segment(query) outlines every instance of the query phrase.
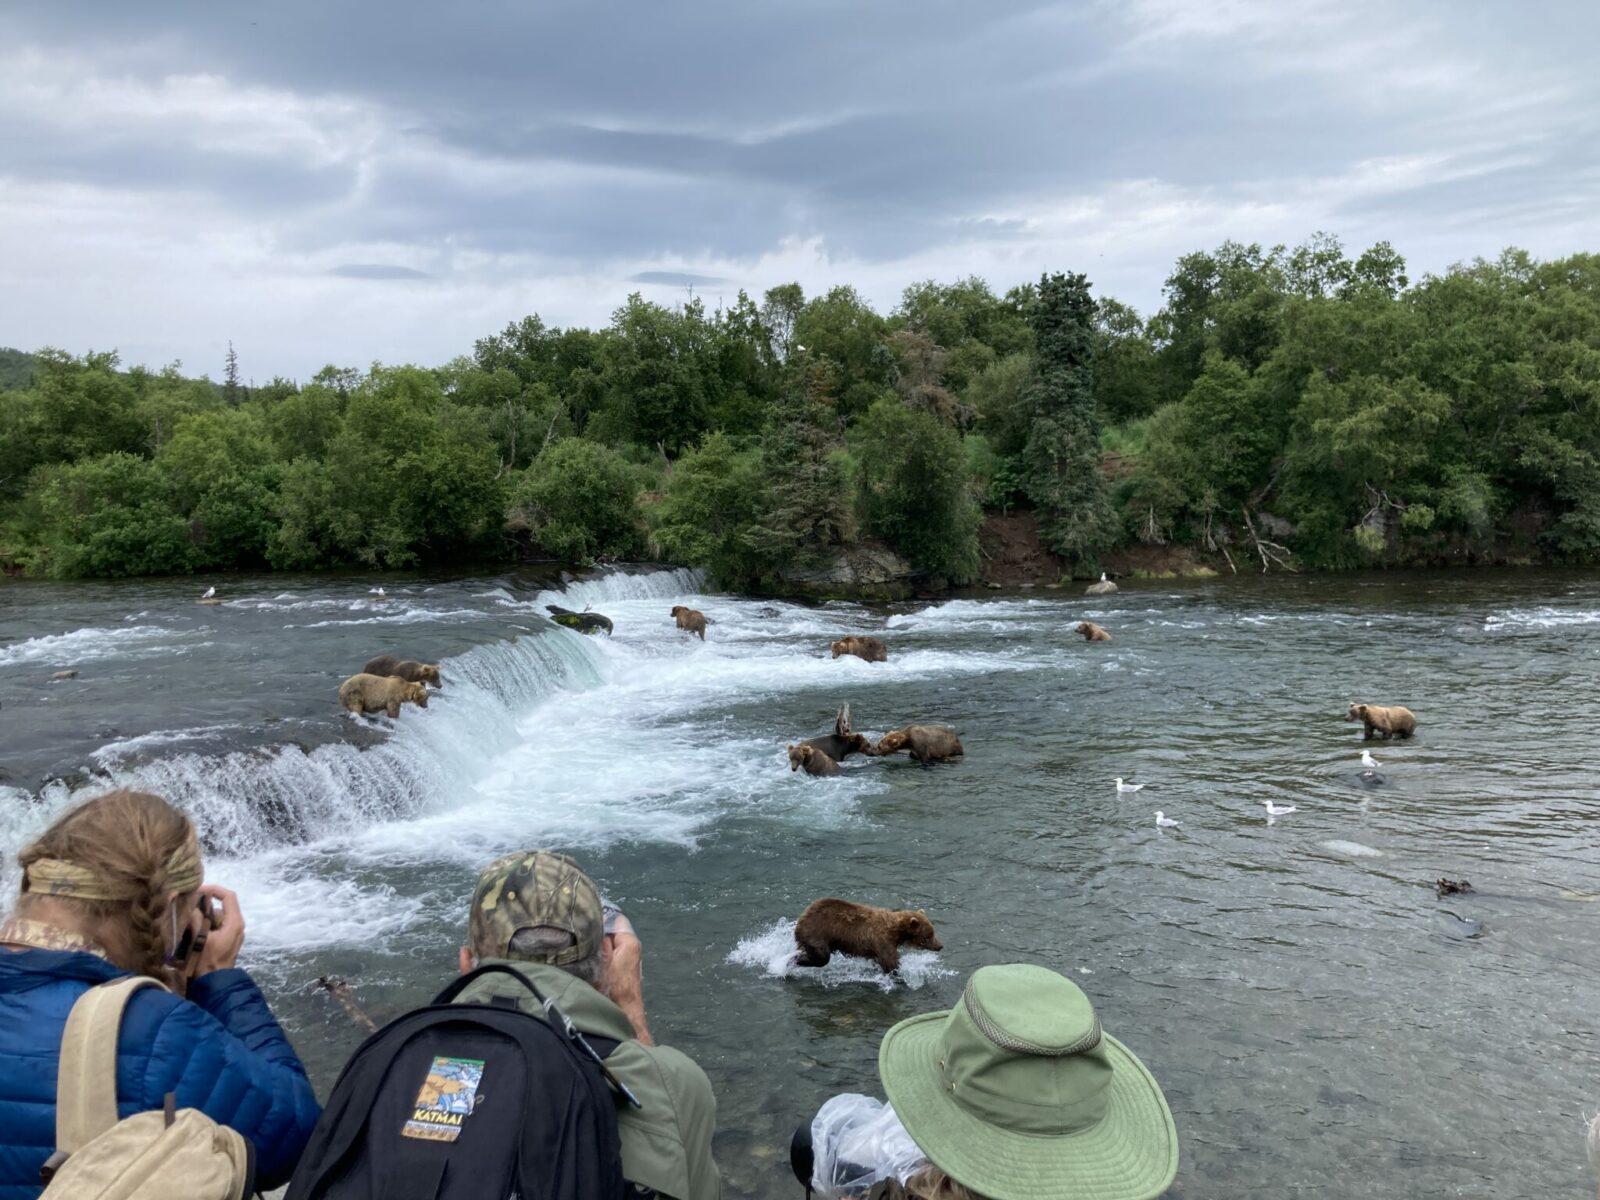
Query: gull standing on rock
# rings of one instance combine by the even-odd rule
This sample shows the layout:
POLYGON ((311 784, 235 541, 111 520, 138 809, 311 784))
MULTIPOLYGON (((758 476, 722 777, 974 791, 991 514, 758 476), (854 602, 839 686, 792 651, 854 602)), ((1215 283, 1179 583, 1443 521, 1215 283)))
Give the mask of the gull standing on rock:
POLYGON ((1166 828, 1177 827, 1180 823, 1177 821, 1166 817, 1163 812, 1158 810, 1155 815, 1156 819, 1156 824, 1158 828, 1166 828))
POLYGON ((1136 792, 1142 789, 1145 785, 1141 783, 1125 783, 1121 777, 1115 777, 1116 790, 1119 794, 1136 792))
POLYGON ((210 586, 205 592, 202 597, 202 599, 211 599, 215 597, 216 591, 215 586, 210 586))
POLYGON ((1363 766, 1369 769, 1374 769, 1382 765, 1379 761, 1374 759, 1369 750, 1362 749, 1361 759, 1363 766))

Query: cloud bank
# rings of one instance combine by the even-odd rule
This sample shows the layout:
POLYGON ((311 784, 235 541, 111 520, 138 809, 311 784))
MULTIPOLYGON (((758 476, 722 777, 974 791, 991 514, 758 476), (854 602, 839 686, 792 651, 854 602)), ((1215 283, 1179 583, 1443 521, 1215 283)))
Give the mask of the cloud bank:
POLYGON ((1600 196, 1600 88, 1589 60, 1600 8, 1567 2, 1520 10, 1481 2, 1095 0, 1061 4, 698 2, 691 5, 366 2, 336 5, 288 0, 272 6, 161 9, 107 2, 0 9, 0 262, 0 345, 120 348, 126 360, 217 373, 230 338, 249 377, 308 376, 326 362, 442 361, 530 311, 555 324, 602 323, 631 290, 670 304, 691 288, 709 303, 797 278, 811 292, 845 281, 886 310, 910 281, 980 274, 1002 289, 1049 269, 1084 270, 1099 290, 1151 310, 1176 256, 1226 239, 1293 243, 1326 228, 1355 248, 1388 238, 1408 257, 1414 275, 1513 244, 1550 256, 1595 247, 1600 196))

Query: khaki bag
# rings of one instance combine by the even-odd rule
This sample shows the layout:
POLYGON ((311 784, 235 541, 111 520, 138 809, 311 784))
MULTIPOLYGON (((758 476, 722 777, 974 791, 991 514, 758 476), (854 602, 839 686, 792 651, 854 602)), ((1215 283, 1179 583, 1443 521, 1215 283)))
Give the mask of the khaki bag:
POLYGON ((162 987, 154 978, 136 976, 93 987, 74 1004, 67 1022, 61 1048, 56 1101, 56 1150, 41 1170, 47 1200, 244 1200, 253 1186, 253 1150, 246 1138, 195 1109, 176 1110, 174 1093, 167 1093, 165 1110, 143 1112, 117 1120, 116 1057, 121 1017, 132 994, 143 987, 162 987))

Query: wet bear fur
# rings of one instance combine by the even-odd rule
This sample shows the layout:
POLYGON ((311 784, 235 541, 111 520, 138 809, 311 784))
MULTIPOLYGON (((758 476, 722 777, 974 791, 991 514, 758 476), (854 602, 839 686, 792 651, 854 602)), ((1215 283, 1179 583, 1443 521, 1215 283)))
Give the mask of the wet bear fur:
POLYGON ((808 775, 825 777, 839 775, 840 769, 835 759, 813 745, 802 743, 787 746, 791 772, 803 768, 808 775))
POLYGON ((867 753, 873 756, 888 756, 906 749, 914 759, 924 764, 936 761, 944 761, 964 755, 964 750, 955 730, 943 725, 911 725, 885 734, 867 753))
POLYGON ((806 739, 798 745, 814 748, 835 761, 841 761, 852 753, 871 753, 872 742, 866 735, 858 733, 841 734, 835 733, 806 739))
POLYGON ((702 641, 705 637, 705 628, 708 623, 707 619, 702 612, 683 606, 674 606, 670 613, 674 617, 678 630, 697 633, 702 641))
POLYGON ((372 658, 363 669, 366 674, 381 676, 394 676, 413 682, 430 684, 436 688, 442 686, 439 669, 436 664, 427 664, 412 660, 400 660, 393 656, 386 655, 372 658))
POLYGON ((1395 737, 1407 739, 1413 736, 1417 723, 1415 716, 1409 709, 1401 706, 1384 707, 1351 702, 1345 721, 1362 721, 1364 725, 1364 740, 1370 740, 1379 732, 1385 740, 1395 737))
POLYGON ((837 659, 842 655, 853 655, 869 662, 886 662, 888 657, 885 643, 880 638, 852 635, 831 643, 832 659, 837 659))
POLYGON ((924 910, 891 910, 834 898, 813 901, 799 918, 794 934, 798 949, 796 966, 821 967, 836 953, 875 960, 884 974, 895 972, 900 964, 900 947, 904 945, 935 951, 943 949, 924 910))
POLYGON ((1076 626, 1075 631, 1083 636, 1086 641, 1109 641, 1113 639, 1105 629, 1091 622, 1083 621, 1076 626))
POLYGON ((385 711, 392 718, 398 718, 401 704, 411 703, 427 708, 427 688, 422 684, 397 677, 362 673, 349 677, 341 686, 339 692, 340 703, 350 713, 370 713, 385 711))

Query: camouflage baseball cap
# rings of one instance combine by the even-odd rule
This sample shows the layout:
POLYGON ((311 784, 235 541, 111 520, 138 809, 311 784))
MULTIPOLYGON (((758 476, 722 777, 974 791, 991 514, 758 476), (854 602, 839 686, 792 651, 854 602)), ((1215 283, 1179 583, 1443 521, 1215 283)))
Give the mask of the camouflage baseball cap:
POLYGON ((486 957, 507 957, 511 940, 519 930, 531 927, 550 927, 566 931, 575 937, 575 945, 543 958, 554 966, 583 961, 601 950, 604 918, 600 893, 593 882, 566 855, 538 850, 513 853, 493 862, 481 872, 473 896, 470 914, 470 936, 474 950, 486 957))

